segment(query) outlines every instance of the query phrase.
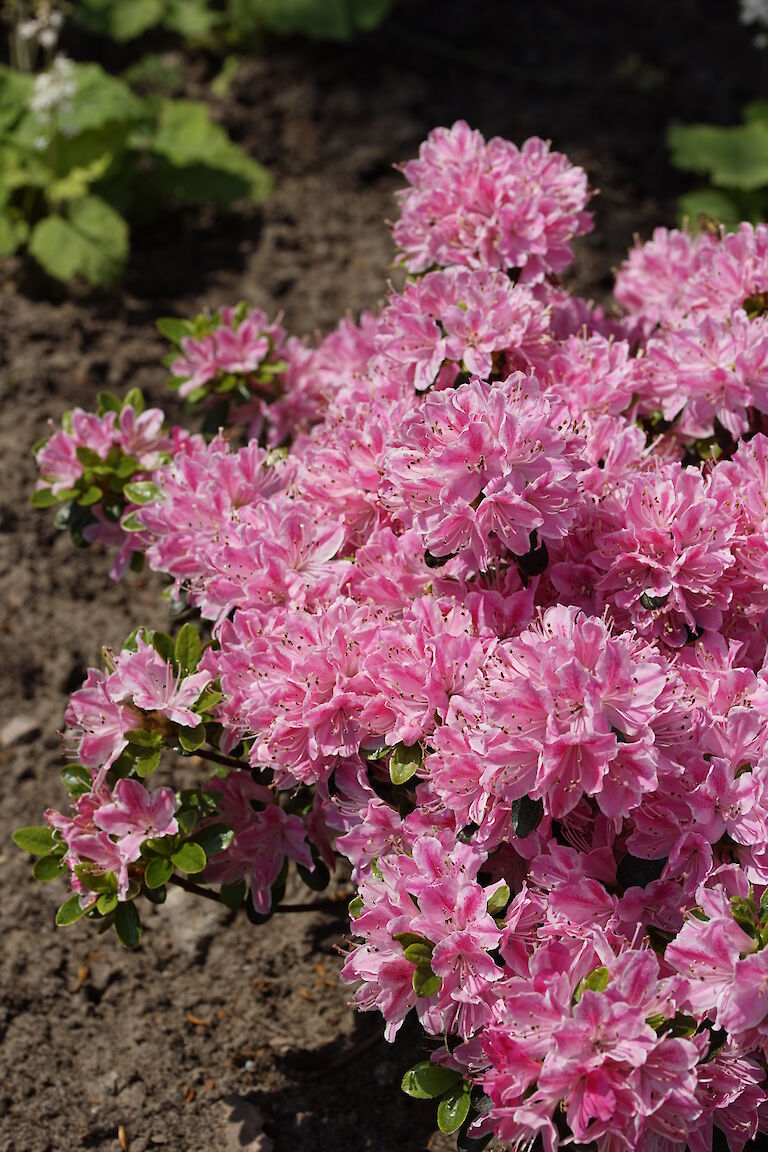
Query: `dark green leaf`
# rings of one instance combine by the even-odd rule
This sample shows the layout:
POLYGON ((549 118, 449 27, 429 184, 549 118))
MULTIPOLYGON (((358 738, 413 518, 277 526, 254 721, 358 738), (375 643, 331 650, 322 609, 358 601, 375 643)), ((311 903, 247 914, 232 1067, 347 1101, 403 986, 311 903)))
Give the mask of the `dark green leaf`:
POLYGON ((208 825, 197 830, 192 837, 192 842, 200 846, 208 859, 220 852, 228 849, 234 838, 234 830, 225 823, 217 823, 208 825))
POLYGON ((62 770, 61 775, 62 780, 71 797, 77 797, 90 791, 92 787, 92 779, 90 771, 80 764, 70 764, 62 770))
POLYGON ((173 660, 174 656, 174 640, 167 634, 160 631, 154 631, 151 640, 153 646, 158 653, 164 660, 169 661, 173 660))
POLYGON ((470 1104, 470 1090, 469 1085, 462 1083, 447 1092, 439 1102, 437 1115, 438 1126, 442 1132, 449 1134, 457 1131, 465 1121, 469 1112, 470 1104))
POLYGON ((172 863, 169 859, 158 856, 149 861, 145 870, 144 877, 144 881, 147 888, 154 889, 158 888, 164 885, 173 873, 174 868, 172 863))
POLYGON ((450 1068, 427 1061, 423 1061, 406 1071, 401 1084, 402 1091, 413 1098, 422 1099, 430 1099, 440 1096, 445 1092, 455 1087, 461 1080, 460 1073, 450 1068))
POLYGON ((183 872, 190 874, 196 874, 201 872, 206 868, 207 858, 204 849, 198 844, 189 841, 170 856, 174 864, 183 872))
POLYGON ((33 874, 35 879, 42 882, 48 882, 57 878, 65 869, 59 857, 52 855, 47 855, 36 860, 33 870, 33 874))
POLYGON ((50 828, 46 826, 24 826, 12 832, 11 837, 17 847, 35 856, 47 856, 52 850, 55 844, 53 834, 50 828))
POLYGON ((201 653, 201 643, 197 629, 193 623, 187 622, 180 630, 176 638, 174 652, 175 659, 184 674, 194 673, 198 665, 201 653))
POLYGON ((179 728, 178 733, 178 740, 181 748, 188 752, 193 753, 205 743, 207 737, 205 725, 201 723, 192 728, 179 728))
POLYGON ((81 908, 79 898, 77 894, 73 894, 60 906, 56 914, 55 921, 58 926, 67 926, 77 921, 85 914, 85 910, 81 908))
POLYGON ((326 865, 321 861, 316 861, 314 869, 311 871, 302 865, 297 863, 297 872, 304 883, 313 891, 323 891, 328 885, 330 881, 330 874, 326 865))
POLYGON ((220 893, 223 902, 229 909, 236 909, 241 907, 244 903, 246 892, 246 885, 244 880, 240 880, 229 884, 221 884, 220 893))
POLYGON ((123 946, 129 949, 134 949, 139 945, 142 931, 141 924, 138 912, 133 902, 122 902, 117 905, 114 924, 117 936, 123 946))
POLYGON ((541 800, 535 800, 526 795, 512 803, 509 816, 510 824, 515 835, 523 839, 532 833, 539 825, 543 817, 543 804, 541 800))

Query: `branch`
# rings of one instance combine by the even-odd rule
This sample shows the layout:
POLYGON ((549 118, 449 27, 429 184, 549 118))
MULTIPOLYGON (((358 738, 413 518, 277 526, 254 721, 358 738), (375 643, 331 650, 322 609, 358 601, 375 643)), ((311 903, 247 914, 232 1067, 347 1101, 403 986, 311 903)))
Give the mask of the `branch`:
POLYGON ((211 749, 204 749, 200 748, 195 750, 193 754, 210 761, 225 766, 246 770, 250 770, 251 766, 248 762, 232 757, 211 749))
MULTIPOLYGON (((343 900, 329 898, 314 902, 287 904, 277 904, 272 909, 272 913, 312 913, 325 912, 338 914, 346 912, 346 906, 343 900)), ((173 884, 194 895, 202 897, 223 905, 224 903, 219 893, 184 877, 174 874, 169 878, 168 883, 173 884)))

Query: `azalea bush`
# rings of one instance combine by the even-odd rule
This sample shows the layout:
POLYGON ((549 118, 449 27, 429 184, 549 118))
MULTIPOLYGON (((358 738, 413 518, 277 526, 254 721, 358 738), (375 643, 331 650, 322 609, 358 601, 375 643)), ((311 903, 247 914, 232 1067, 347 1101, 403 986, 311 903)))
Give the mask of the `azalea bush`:
POLYGON ((470 1149, 492 1140, 519 1147, 739 1152, 768 1122, 768 662, 768 226, 696 234, 660 229, 618 269, 612 314, 563 288, 574 239, 591 229, 586 174, 537 138, 518 147, 458 125, 433 132, 404 172, 395 239, 407 277, 377 312, 346 320, 315 346, 286 334, 281 322, 243 304, 190 320, 164 319, 171 382, 187 403, 193 428, 171 427, 135 393, 101 396, 98 413, 75 409, 36 451, 41 478, 33 502, 51 507, 78 544, 112 547, 115 576, 143 563, 167 577, 175 624, 165 633, 148 621, 90 672, 66 709, 66 802, 14 837, 37 857, 35 875, 69 887, 56 919, 114 929, 127 947, 139 944, 146 901, 161 904, 171 883, 219 899, 259 923, 286 904, 286 883, 296 872, 311 889, 351 877, 349 945, 341 976, 359 1010, 380 1014, 388 1041, 414 1015, 425 1038, 402 1082, 408 1095, 436 1099, 438 1124, 470 1149))
POLYGON ((66 281, 78 276, 91 284, 109 283, 120 277, 129 256, 129 220, 139 218, 145 221, 170 204, 215 203, 224 209, 240 201, 260 201, 268 194, 272 182, 264 169, 233 142, 221 126, 213 122, 207 104, 155 95, 138 96, 124 79, 108 74, 97 63, 75 63, 56 49, 62 21, 58 12, 46 8, 42 16, 13 23, 11 34, 11 65, 0 67, 0 257, 24 249, 51 276, 66 281))

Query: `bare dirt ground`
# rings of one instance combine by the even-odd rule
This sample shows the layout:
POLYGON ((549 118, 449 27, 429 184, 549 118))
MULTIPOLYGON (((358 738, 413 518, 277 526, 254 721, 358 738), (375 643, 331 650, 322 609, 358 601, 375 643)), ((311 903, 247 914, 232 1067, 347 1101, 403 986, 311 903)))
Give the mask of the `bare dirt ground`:
MULTIPOLYGON (((77 551, 25 502, 35 479, 30 447, 67 406, 93 404, 97 390, 142 386, 153 401, 163 404, 162 342, 153 329, 154 317, 247 299, 271 312, 283 309, 289 328, 300 334, 331 327, 345 310, 375 306, 384 290, 393 253, 384 219, 394 214, 395 162, 410 157, 429 128, 462 116, 484 131, 515 139, 541 134, 585 166, 596 188, 597 232, 580 246, 574 280, 580 292, 605 298, 611 271, 637 233, 674 220, 678 178, 666 166, 664 130, 672 119, 729 122, 758 91, 761 61, 736 21, 736 4, 717 0, 674 0, 662 5, 618 5, 608 0, 445 0, 406 0, 381 31, 344 48, 297 43, 268 45, 244 60, 227 98, 215 106, 221 121, 275 175, 276 193, 264 207, 228 221, 180 215, 134 236, 135 259, 122 289, 90 294, 53 285, 19 262, 5 262, 0 290, 0 684, 0 733, 20 717, 24 738, 0 750, 0 1152, 73 1152, 83 1149, 177 1152, 268 1152, 445 1152, 453 1142, 434 1133, 434 1108, 401 1098, 399 1077, 420 1054, 415 1030, 390 1048, 373 1017, 354 1017, 336 980, 345 920, 326 915, 278 916, 263 929, 179 892, 149 918, 139 954, 124 953, 113 936, 96 937, 82 924, 59 931, 52 924, 61 889, 34 883, 28 861, 8 840, 14 826, 38 822, 44 805, 63 803, 59 736, 66 700, 104 644, 118 645, 137 623, 165 624, 154 579, 132 576, 111 585, 104 555, 77 551)), ((187 62, 187 94, 197 95, 215 65, 198 57, 187 62)))

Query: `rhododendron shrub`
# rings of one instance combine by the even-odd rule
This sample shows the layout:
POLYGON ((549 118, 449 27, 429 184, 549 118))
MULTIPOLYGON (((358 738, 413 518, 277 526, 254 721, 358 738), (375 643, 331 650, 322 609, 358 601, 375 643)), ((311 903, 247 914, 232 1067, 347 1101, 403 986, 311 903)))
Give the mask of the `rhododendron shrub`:
POLYGON ((162 902, 170 883, 220 899, 258 923, 285 904, 291 871, 320 891, 335 870, 355 887, 343 977, 359 1010, 379 1012, 389 1041, 411 1015, 424 1031, 423 1057, 402 1081, 409 1095, 438 1099, 438 1124, 470 1148, 496 1137, 510 1147, 588 1145, 602 1152, 742 1150, 768 1120, 768 226, 721 235, 658 231, 618 269, 613 314, 569 295, 557 278, 572 257, 571 242, 590 228, 585 175, 541 141, 487 141, 464 124, 435 131, 409 165, 394 233, 408 277, 375 314, 345 320, 317 345, 287 336, 280 322, 242 305, 189 321, 164 321, 172 380, 203 430, 166 428, 162 412, 104 395, 98 414, 74 411, 36 453, 41 477, 34 503, 54 505, 79 542, 113 546, 116 574, 143 561, 169 581, 176 637, 145 624, 89 674, 65 713, 70 806, 15 834, 43 881, 63 875, 71 891, 57 918, 113 924, 126 946, 140 942, 142 901, 162 902))

